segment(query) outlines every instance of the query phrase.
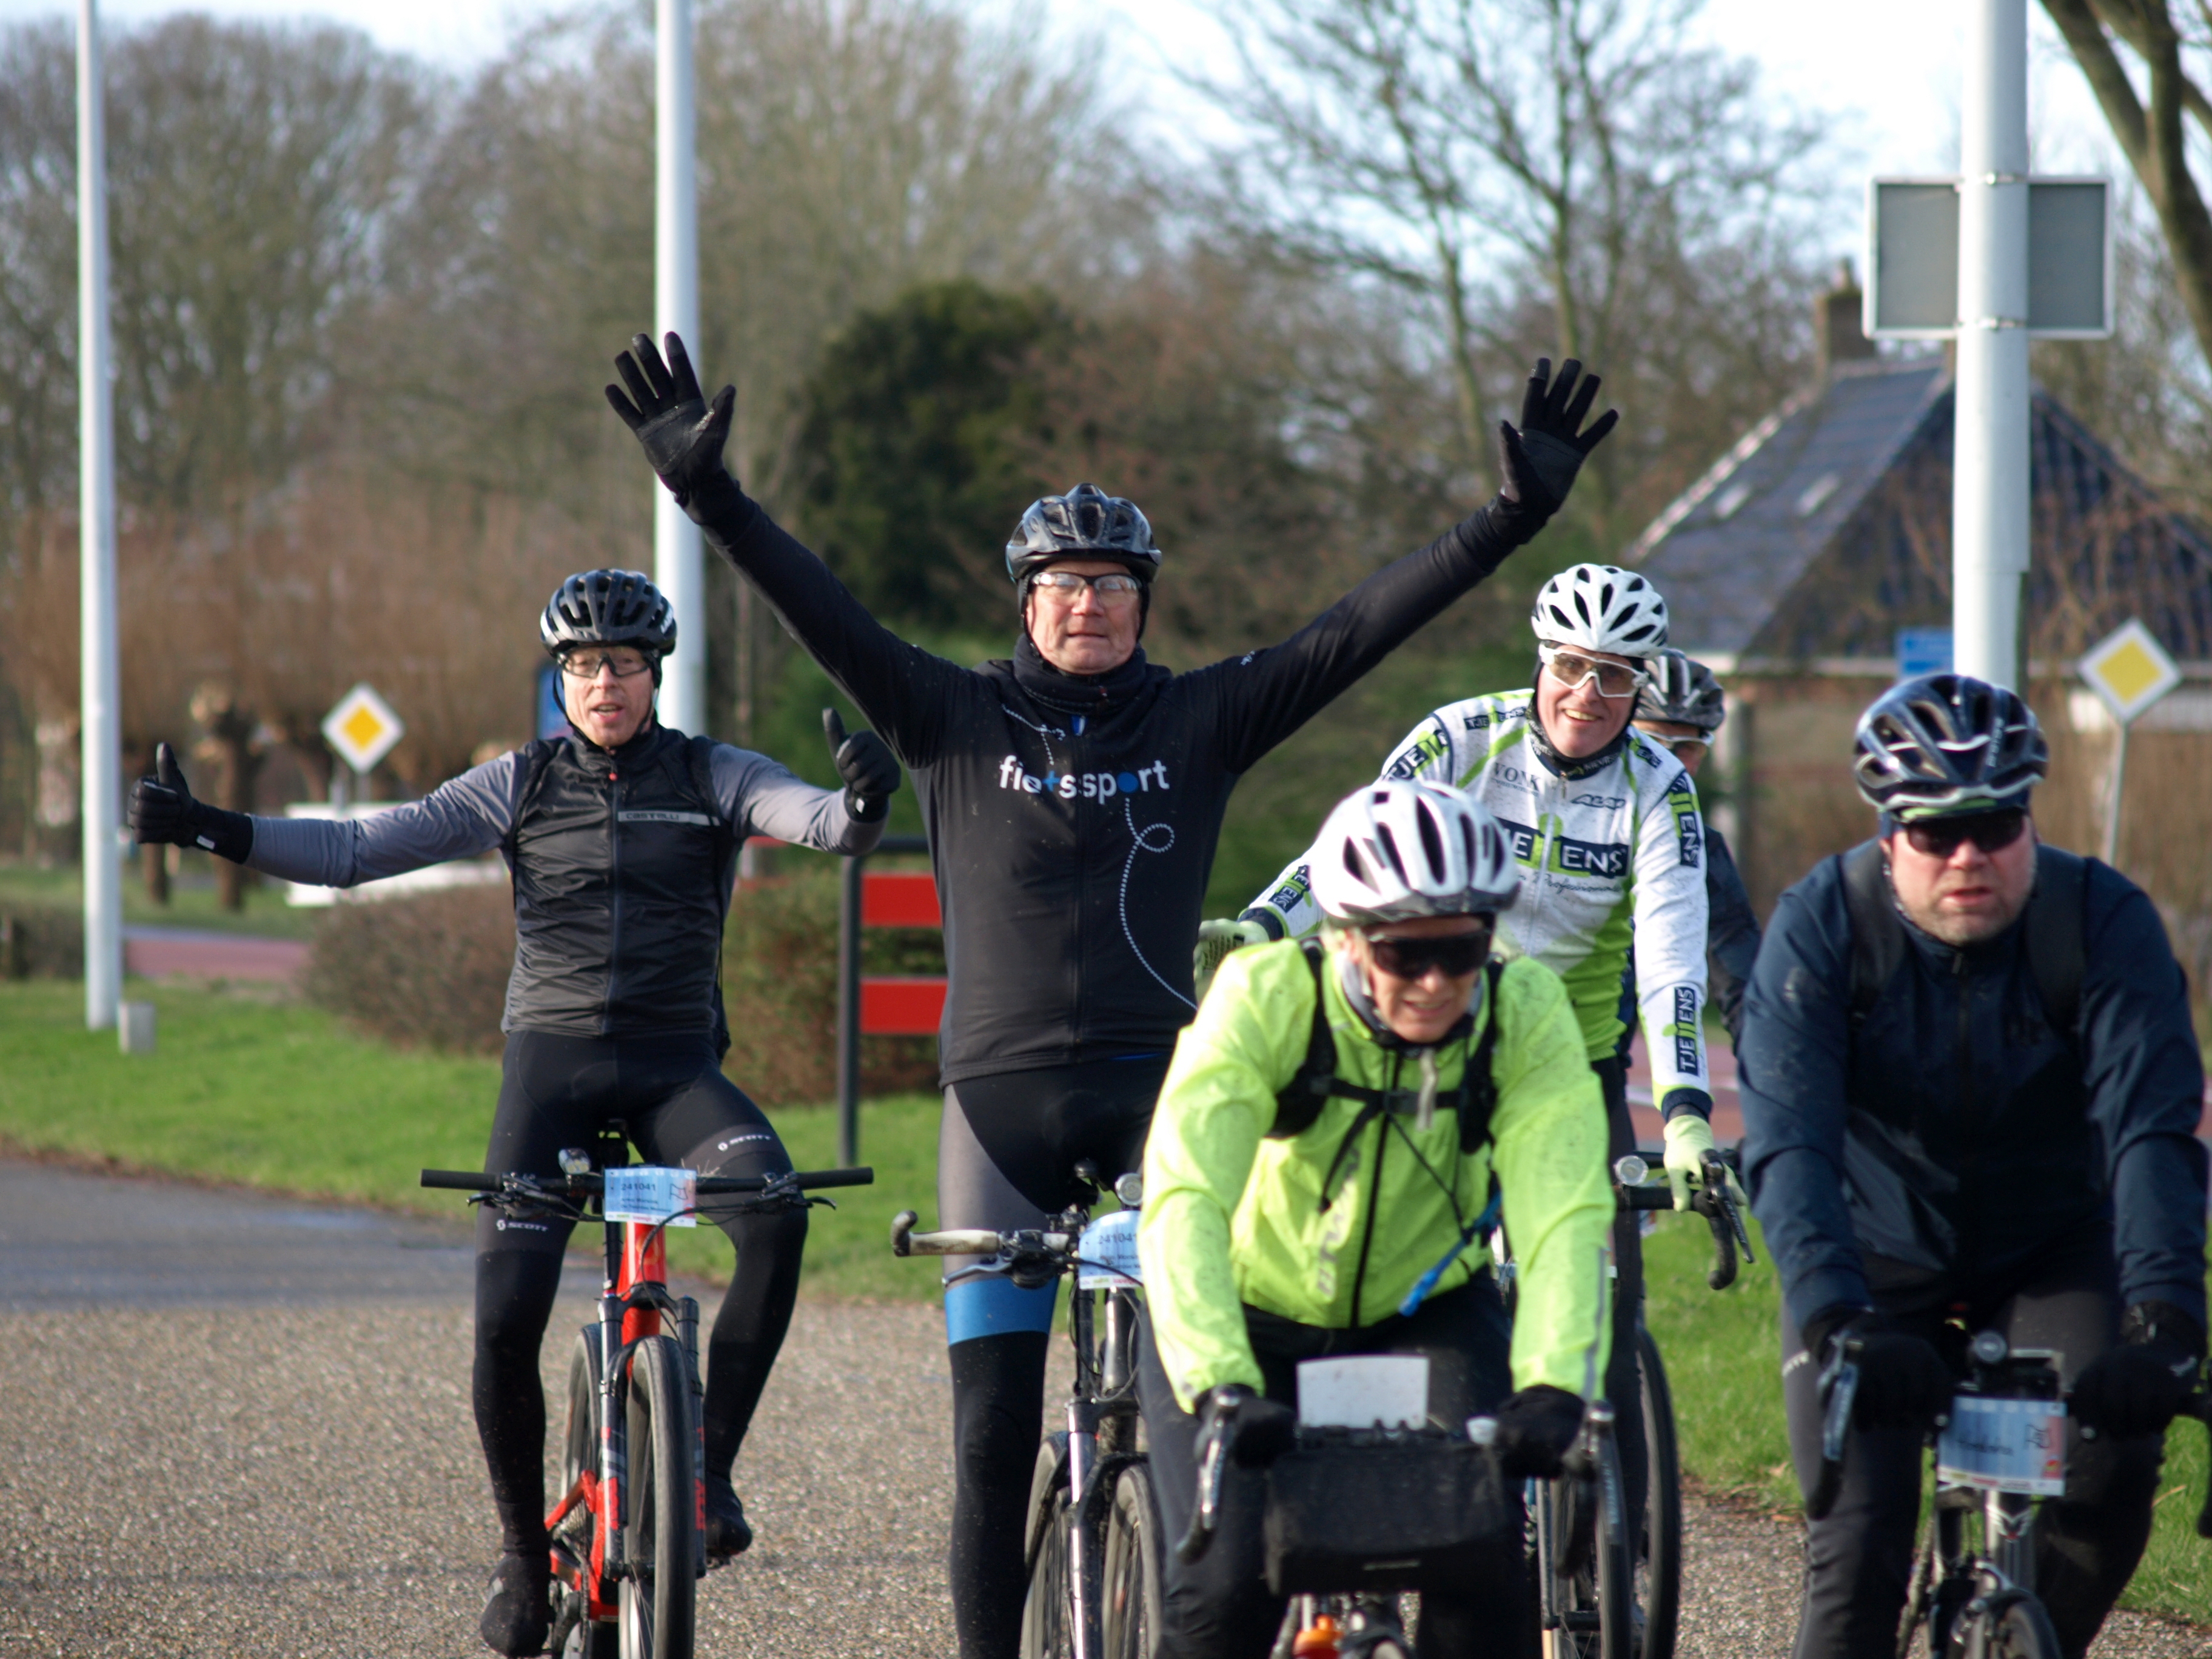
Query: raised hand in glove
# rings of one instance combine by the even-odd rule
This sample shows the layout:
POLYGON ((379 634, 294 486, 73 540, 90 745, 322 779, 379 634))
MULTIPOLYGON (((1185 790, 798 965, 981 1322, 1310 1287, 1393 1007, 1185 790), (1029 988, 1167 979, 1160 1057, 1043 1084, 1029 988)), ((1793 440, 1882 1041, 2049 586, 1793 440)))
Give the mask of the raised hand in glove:
POLYGON ((1515 1393, 1501 1404, 1495 1413, 1496 1434, 1493 1443, 1499 1455, 1501 1471, 1508 1479, 1546 1479, 1559 1474, 1563 1459, 1581 1432, 1585 1405, 1578 1395, 1550 1385, 1538 1384, 1515 1393))
POLYGON ((165 742, 157 744, 155 775, 137 780, 128 802, 128 822, 137 844, 168 844, 198 847, 237 863, 244 863, 253 844, 253 824, 249 816, 208 805, 193 798, 171 745, 165 742))
MULTIPOLYGON (((1709 1121, 1692 1110, 1679 1110, 1666 1121, 1662 1132, 1664 1145, 1664 1170, 1673 1193, 1674 1206, 1678 1212, 1689 1210, 1692 1192, 1705 1186, 1706 1155, 1718 1153, 1709 1121)), ((1723 1163, 1720 1166, 1730 1198, 1740 1209, 1748 1209, 1748 1203, 1732 1170, 1723 1163)))
POLYGON ((898 763, 883 739, 872 731, 863 730, 848 737, 839 714, 833 708, 823 709, 823 725, 836 767, 846 787, 844 799, 848 816, 858 823, 880 823, 889 814, 890 796, 897 790, 901 775, 898 763))
POLYGON ((1193 961, 1196 996, 1202 1000, 1222 962, 1230 953, 1244 945, 1268 942, 1271 937, 1266 927, 1257 921, 1216 919, 1201 921, 1193 961))
POLYGON ((2106 1352, 2081 1371, 2071 1391, 2074 1413, 2084 1425, 2122 1438, 2162 1432, 2179 1412, 2195 1383, 2204 1352, 2205 1334, 2190 1316, 2162 1302, 2148 1302, 2130 1308, 2123 1321, 2121 1345, 2106 1352))
POLYGON ((734 410, 734 386, 726 386, 708 404, 681 338, 672 331, 665 335, 666 363, 647 333, 635 336, 629 349, 613 361, 624 386, 604 388, 610 404, 639 441, 657 475, 691 518, 702 523, 736 495, 737 488, 722 459, 734 410))
POLYGON ((1911 1429, 1923 1431, 1949 1409, 1957 1379, 1936 1347, 1923 1338, 1891 1328, 1881 1315, 1860 1310, 1841 1309, 1808 1321, 1803 1333, 1808 1351, 1819 1366, 1826 1367, 1836 1345, 1855 1338, 1860 1345, 1856 1358, 1859 1378, 1852 1419, 1861 1429, 1911 1429))
POLYGON ((1200 1419, 1201 1433, 1218 1421, 1222 1425, 1231 1460, 1243 1468, 1265 1468, 1295 1447, 1297 1414, 1289 1405, 1266 1398, 1245 1384, 1224 1384, 1210 1391, 1200 1404, 1200 1419))
POLYGON ((1549 359, 1540 358, 1527 384, 1519 428, 1502 421, 1499 428, 1503 496, 1522 507, 1539 524, 1553 516, 1565 501, 1582 464, 1618 422, 1618 411, 1610 408, 1586 428, 1583 427, 1601 382, 1596 375, 1583 376, 1580 362, 1571 359, 1563 362, 1554 380, 1549 359))

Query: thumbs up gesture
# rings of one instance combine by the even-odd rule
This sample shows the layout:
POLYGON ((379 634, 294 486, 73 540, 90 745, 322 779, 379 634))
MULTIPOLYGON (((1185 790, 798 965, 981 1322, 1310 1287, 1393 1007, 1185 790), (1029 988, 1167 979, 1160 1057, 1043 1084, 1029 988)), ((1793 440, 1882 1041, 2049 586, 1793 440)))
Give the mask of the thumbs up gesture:
POLYGON ((889 814, 890 797, 898 788, 901 769, 888 746, 873 731, 863 730, 848 736, 837 710, 826 708, 823 711, 823 726, 837 769, 845 787, 845 803, 848 814, 856 823, 879 823, 889 814))
POLYGON ((252 819, 246 815, 210 806, 194 799, 172 746, 164 741, 157 745, 155 775, 135 781, 128 802, 128 822, 137 844, 171 844, 203 848, 236 862, 245 862, 253 842, 252 819))

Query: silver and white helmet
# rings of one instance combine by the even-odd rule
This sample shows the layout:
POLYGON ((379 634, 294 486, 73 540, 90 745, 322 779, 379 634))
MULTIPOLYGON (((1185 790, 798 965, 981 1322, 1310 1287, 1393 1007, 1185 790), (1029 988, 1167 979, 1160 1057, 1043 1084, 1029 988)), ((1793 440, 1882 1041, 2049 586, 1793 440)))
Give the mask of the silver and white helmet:
POLYGON ((1364 786, 1335 806, 1322 829, 1312 867, 1312 894, 1325 915, 1336 922, 1357 925, 1425 917, 1493 913, 1511 907, 1519 895, 1518 875, 1506 832, 1480 803, 1456 788, 1421 780, 1404 780, 1364 786))
POLYGON ((1582 562, 1554 576, 1540 590, 1530 620, 1538 641, 1621 656, 1650 659, 1659 654, 1668 645, 1668 617, 1666 604, 1656 588, 1640 574, 1609 565, 1582 562))
POLYGON ((1651 660, 1649 682, 1642 689, 1634 714, 1634 719, 1692 726, 1710 734, 1723 725, 1726 716, 1724 692, 1709 666, 1669 647, 1651 660))

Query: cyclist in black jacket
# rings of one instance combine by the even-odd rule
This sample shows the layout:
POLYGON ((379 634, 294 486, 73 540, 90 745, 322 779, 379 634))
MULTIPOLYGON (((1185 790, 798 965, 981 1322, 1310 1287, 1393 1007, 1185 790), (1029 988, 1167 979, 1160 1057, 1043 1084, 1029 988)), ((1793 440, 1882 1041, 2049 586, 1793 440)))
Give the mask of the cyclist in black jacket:
MULTIPOLYGON (((680 340, 670 334, 666 367, 647 336, 637 337, 607 395, 679 502, 884 734, 915 777, 941 897, 950 986, 939 1048, 946 1103, 940 1140, 939 1225, 950 1228, 1034 1228, 1071 1200, 1072 1165, 1090 1156, 1108 1176, 1137 1167, 1153 1102, 1180 1028, 1194 1012, 1190 956, 1224 812, 1237 778, 1538 531, 1564 501, 1582 460, 1615 422, 1611 410, 1584 428, 1598 382, 1571 362, 1531 376, 1519 428, 1500 423, 1504 483, 1497 497, 1430 545, 1372 575, 1290 641, 1177 676, 1147 663, 1139 643, 1161 556, 1141 512, 1088 484, 1030 507, 1006 550, 1023 623, 1012 659, 965 670, 897 639, 867 614, 829 570, 742 492, 722 464, 734 389, 706 402, 680 340)), ((1024 1291, 994 1275, 953 1286, 946 1307, 955 1397, 956 1486, 951 1578, 963 1659, 1006 1659, 1016 1650, 1023 1595, 1024 1513, 1039 1432, 1052 1291, 1024 1291)))
MULTIPOLYGON (((621 1132, 653 1162, 733 1176, 787 1172, 792 1164, 768 1118, 720 1069, 728 1043, 718 970, 738 849, 749 832, 848 854, 874 847, 899 776, 880 738, 829 725, 842 791, 815 788, 767 757, 672 731, 655 720, 654 689, 678 634, 672 606, 641 573, 601 569, 569 577, 541 617, 541 642, 559 665, 571 733, 499 757, 443 785, 424 799, 353 821, 249 817, 195 801, 167 744, 131 795, 131 819, 139 842, 192 845, 295 882, 341 887, 500 848, 513 874, 518 944, 501 1026, 508 1035, 485 1169, 558 1176, 558 1153, 621 1132)), ((479 1628, 485 1644, 503 1655, 538 1654, 549 1633, 549 1556, 543 1476, 545 1414, 538 1365, 571 1224, 553 1218, 506 1217, 484 1206, 477 1220, 473 1407, 505 1542, 479 1628)), ((708 1553, 726 1558, 746 1548, 752 1535, 731 1482, 732 1467, 785 1335, 795 1300, 807 1219, 801 1211, 740 1215, 720 1223, 736 1249, 736 1269, 707 1340, 703 1423, 708 1553)))
POLYGON ((1753 969, 1741 1050, 1747 1183, 1782 1279, 1784 1395, 1796 1472, 1809 1492, 1821 1467, 1820 1372, 1845 1336, 1861 1339, 1856 1426, 1834 1509, 1810 1527, 1797 1659, 1889 1659, 1905 1595, 1919 1504, 1923 1435, 1953 1392, 1945 1321, 2001 1331, 2014 1346, 2057 1350, 2072 1399, 2066 1495, 2045 1507, 2038 1528, 2039 1591, 2067 1655, 2082 1655, 2133 1571, 2148 1536, 2164 1431, 2186 1395, 2204 1352, 2207 1151, 2195 1137, 2205 1085, 2182 977, 2151 902, 2108 866, 2038 846, 2027 805, 2047 757, 2034 717, 2014 692, 1944 673, 1904 682, 1877 701, 1859 721, 1854 767, 1862 793, 1881 811, 1880 838, 1820 866, 1782 896, 1753 969))

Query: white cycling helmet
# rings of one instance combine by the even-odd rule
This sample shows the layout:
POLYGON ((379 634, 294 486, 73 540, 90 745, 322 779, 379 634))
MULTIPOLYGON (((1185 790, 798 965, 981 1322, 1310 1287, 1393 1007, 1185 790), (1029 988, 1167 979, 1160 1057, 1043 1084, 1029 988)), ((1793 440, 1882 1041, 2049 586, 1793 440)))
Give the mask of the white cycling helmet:
POLYGON ((1323 914, 1339 923, 1357 925, 1423 917, 1493 913, 1510 907, 1519 896, 1518 877, 1507 834, 1482 805, 1458 789, 1423 780, 1389 781, 1362 787, 1335 806, 1322 829, 1312 868, 1312 892, 1323 914))
POLYGON ((1535 601, 1530 623, 1539 641, 1617 655, 1649 659, 1657 656, 1668 645, 1668 620, 1666 605, 1657 590, 1640 574, 1609 565, 1583 562, 1559 574, 1544 585, 1535 601))

